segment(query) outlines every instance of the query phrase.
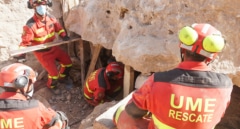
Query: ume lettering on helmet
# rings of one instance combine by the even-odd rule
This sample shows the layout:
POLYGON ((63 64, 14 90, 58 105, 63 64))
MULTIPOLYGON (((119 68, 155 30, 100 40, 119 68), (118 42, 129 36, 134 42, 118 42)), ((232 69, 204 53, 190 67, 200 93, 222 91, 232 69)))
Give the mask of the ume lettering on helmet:
POLYGON ((29 82, 30 80, 33 84, 36 80, 36 73, 30 67, 20 63, 16 63, 9 65, 2 68, 0 72, 0 86, 4 87, 8 87, 20 89, 25 87, 29 82))
POLYGON ((221 32, 209 24, 193 24, 190 28, 190 26, 183 27, 179 32, 180 48, 182 48, 196 53, 204 56, 208 58, 209 59, 214 59, 218 53, 222 51, 225 45, 225 41, 223 37, 222 36, 221 32))

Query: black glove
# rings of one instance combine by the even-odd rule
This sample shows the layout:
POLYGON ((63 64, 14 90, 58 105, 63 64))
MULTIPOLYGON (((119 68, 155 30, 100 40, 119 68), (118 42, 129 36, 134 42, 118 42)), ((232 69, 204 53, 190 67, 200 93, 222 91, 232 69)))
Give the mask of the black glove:
POLYGON ((68 41, 70 39, 67 35, 63 37, 62 36, 63 41, 68 41))
POLYGON ((17 59, 17 62, 22 63, 26 61, 26 53, 22 54, 21 54, 13 56, 14 59, 17 59))

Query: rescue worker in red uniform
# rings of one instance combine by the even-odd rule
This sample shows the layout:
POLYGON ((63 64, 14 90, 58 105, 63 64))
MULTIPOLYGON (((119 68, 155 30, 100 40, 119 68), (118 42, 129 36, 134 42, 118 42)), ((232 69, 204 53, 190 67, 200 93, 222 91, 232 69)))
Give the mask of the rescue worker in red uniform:
MULTIPOLYGON (((47 13, 47 5, 52 5, 50 0, 30 0, 28 3, 29 8, 33 8, 35 11, 34 16, 28 20, 26 24, 23 28, 22 41, 20 44, 20 47, 34 46, 35 45, 43 44, 54 41, 55 37, 56 38, 55 34, 57 33, 63 40, 69 40, 69 38, 66 33, 65 31, 55 17, 54 17, 47 13)), ((69 77, 69 72, 72 66, 72 62, 68 54, 58 46, 54 46, 54 47, 38 50, 33 52, 35 56, 43 67, 47 70, 48 74, 48 79, 47 86, 56 94, 60 94, 60 90, 57 87, 58 80, 66 80, 71 83, 71 79, 69 77), (59 62, 61 67, 60 70, 58 69, 55 61, 59 62)))
POLYGON ((118 62, 112 62, 108 64, 106 68, 100 68, 90 74, 86 81, 84 88, 84 97, 86 101, 90 104, 94 106, 96 106, 101 103, 112 100, 112 98, 116 97, 120 92, 123 88, 123 79, 124 71, 123 64, 122 64, 118 62))
POLYGON ((179 32, 180 46, 182 61, 177 68, 168 71, 155 73, 148 78, 139 90, 136 90, 133 94, 131 99, 126 106, 121 106, 116 112, 113 119, 118 129, 134 129, 138 128, 159 129, 213 129, 220 121, 223 116, 226 109, 228 107, 233 86, 231 79, 225 74, 213 72, 207 65, 216 57, 218 53, 222 51, 225 45, 225 41, 220 32, 216 28, 209 24, 194 24, 190 26, 183 27, 179 32), (142 127, 137 126, 140 122, 142 127))
POLYGON ((34 84, 36 80, 36 75, 34 71, 30 67, 20 63, 16 63, 3 67, 0 72, 0 87, 5 90, 0 94, 0 123, 1 121, 0 128, 3 129, 60 129, 69 129, 67 116, 63 112, 59 111, 55 112, 52 108, 47 108, 39 101, 31 98, 33 94, 34 88, 34 84))

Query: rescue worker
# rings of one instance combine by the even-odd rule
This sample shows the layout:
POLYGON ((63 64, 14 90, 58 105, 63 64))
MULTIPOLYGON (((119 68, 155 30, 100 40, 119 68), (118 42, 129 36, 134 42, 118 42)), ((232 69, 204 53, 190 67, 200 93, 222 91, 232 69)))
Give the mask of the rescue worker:
POLYGON ((3 67, 0 72, 0 87, 5 90, 0 94, 0 122, 1 120, 0 128, 3 129, 33 129, 69 129, 67 116, 61 111, 55 111, 51 108, 47 108, 39 101, 31 98, 33 94, 34 88, 34 84, 36 80, 36 75, 32 68, 26 65, 19 63, 16 63, 3 67))
MULTIPOLYGON (((56 32, 64 41, 69 40, 69 38, 65 31, 56 18, 51 15, 47 13, 47 6, 52 4, 50 0, 30 0, 28 3, 28 7, 34 9, 35 11, 34 16, 28 20, 25 26, 23 26, 22 42, 20 43, 20 47, 34 46, 35 45, 43 44, 54 41, 56 37, 56 32)), ((72 66, 72 62, 68 54, 58 46, 52 46, 54 47, 34 51, 33 53, 37 59, 43 67, 48 73, 48 78, 47 87, 51 89, 52 92, 56 94, 60 94, 61 93, 57 85, 60 81, 68 84, 68 87, 71 87, 72 83, 72 81, 69 76, 69 72, 72 66), (56 62, 57 60, 60 64, 60 69, 57 68, 56 62)))
POLYGON ((84 97, 86 101, 90 104, 94 106, 96 106, 101 103, 103 103, 107 101, 110 101, 120 93, 123 88, 123 77, 124 73, 123 64, 119 62, 112 62, 108 64, 106 68, 104 67, 100 68, 96 70, 92 73, 88 77, 84 86, 84 97))
POLYGON ((211 25, 203 23, 199 24, 196 23, 190 26, 183 27, 179 32, 180 46, 182 61, 177 68, 163 72, 156 72, 147 79, 140 89, 134 92, 130 101, 126 104, 118 108, 114 116, 114 122, 117 126, 118 129, 133 129, 137 128, 160 129, 213 129, 220 121, 223 116, 226 109, 228 107, 233 86, 231 79, 225 74, 213 72, 208 66, 211 61, 216 58, 217 54, 222 51, 225 45, 225 41, 221 34, 221 32, 211 25), (146 124, 139 128, 138 123, 146 124))

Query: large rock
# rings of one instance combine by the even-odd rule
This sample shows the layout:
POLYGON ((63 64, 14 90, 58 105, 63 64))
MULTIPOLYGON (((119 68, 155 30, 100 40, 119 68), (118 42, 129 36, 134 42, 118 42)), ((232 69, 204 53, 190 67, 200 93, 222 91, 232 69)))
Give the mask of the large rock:
POLYGON ((127 0, 117 1, 103 0, 99 1, 95 0, 87 1, 81 1, 80 5, 71 10, 65 22, 66 27, 71 31, 81 35, 86 40, 90 41, 95 44, 100 44, 106 48, 113 50, 113 55, 120 61, 127 65, 131 66, 136 70, 145 73, 168 70, 176 66, 180 61, 179 42, 177 38, 178 30, 185 25, 189 25, 195 22, 205 23, 206 22, 216 26, 224 35, 226 37, 227 43, 223 53, 218 55, 220 58, 214 61, 211 66, 216 72, 223 72, 229 75, 233 80, 235 84, 240 85, 238 77, 236 73, 239 73, 239 65, 240 63, 237 58, 240 54, 237 50, 239 46, 238 41, 240 35, 233 35, 239 33, 239 27, 238 23, 240 15, 238 6, 240 1, 236 0, 231 0, 231 2, 224 0, 204 0, 192 2, 188 0, 182 1, 172 1, 164 0, 160 1, 150 0, 127 0), (76 16, 80 17, 77 20, 76 16))

